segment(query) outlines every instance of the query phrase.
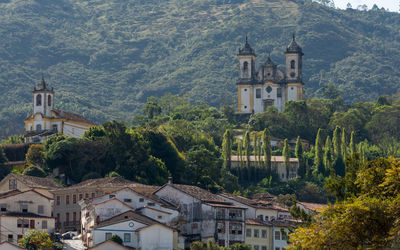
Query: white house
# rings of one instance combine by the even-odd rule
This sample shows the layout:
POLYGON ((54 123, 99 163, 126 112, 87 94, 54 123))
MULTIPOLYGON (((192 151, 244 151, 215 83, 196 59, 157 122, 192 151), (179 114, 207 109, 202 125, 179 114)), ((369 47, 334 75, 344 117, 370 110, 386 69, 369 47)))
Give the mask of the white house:
POLYGON ((93 235, 92 244, 95 246, 103 242, 111 239, 113 235, 118 235, 123 241, 123 245, 137 249, 172 249, 176 249, 177 243, 177 234, 175 230, 148 217, 132 211, 127 211, 127 212, 117 215, 98 224, 93 230, 93 235))
POLYGON ((273 249, 276 250, 284 250, 288 245, 288 238, 289 232, 290 234, 289 228, 293 228, 293 225, 289 223, 282 221, 271 221, 273 222, 269 222, 273 225, 273 249))
POLYGON ((8 192, 0 194, 0 242, 6 240, 10 242, 17 243, 20 238, 22 238, 25 232, 30 229, 38 229, 47 231, 49 234, 54 232, 55 224, 55 220, 52 216, 52 199, 49 198, 33 190, 29 190, 22 192, 18 190, 13 190, 8 192))

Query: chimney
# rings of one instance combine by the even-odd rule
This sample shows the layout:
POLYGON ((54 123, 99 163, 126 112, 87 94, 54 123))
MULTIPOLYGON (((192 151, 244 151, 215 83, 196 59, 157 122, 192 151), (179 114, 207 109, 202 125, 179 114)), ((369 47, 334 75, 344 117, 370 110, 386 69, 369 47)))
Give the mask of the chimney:
POLYGON ((173 180, 171 176, 169 177, 168 178, 168 184, 173 184, 173 180))

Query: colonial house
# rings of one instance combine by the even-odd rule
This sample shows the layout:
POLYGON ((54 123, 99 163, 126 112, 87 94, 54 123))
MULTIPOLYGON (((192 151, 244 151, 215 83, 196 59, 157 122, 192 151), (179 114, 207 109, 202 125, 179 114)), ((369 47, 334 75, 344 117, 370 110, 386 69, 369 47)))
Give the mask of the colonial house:
POLYGON ((267 222, 253 219, 246 219, 246 229, 245 244, 250 246, 255 250, 264 250, 273 249, 273 238, 272 240, 273 232, 273 228, 272 224, 267 222))
POLYGON ((38 229, 47 231, 50 234, 54 232, 55 224, 55 220, 52 215, 52 199, 34 190, 20 191, 16 189, 0 194, 0 242, 6 240, 10 242, 17 243, 20 238, 22 238, 25 232, 30 229, 38 229))
POLYGON ((81 205, 82 210, 86 208, 85 203, 89 207, 106 201, 112 199, 116 199, 126 204, 136 211, 153 219, 159 222, 170 225, 173 220, 175 221, 179 215, 177 208, 173 204, 161 199, 152 193, 160 187, 154 186, 146 186, 145 188, 135 187, 137 188, 127 187, 121 189, 104 195, 93 199, 86 199, 81 205))
POLYGON ((245 215, 245 208, 226 201, 214 194, 195 186, 174 184, 170 181, 153 193, 155 195, 179 207, 179 212, 182 217, 181 223, 179 227, 180 232, 186 239, 185 246, 188 247, 192 241, 202 241, 206 242, 210 240, 217 243, 221 246, 229 246, 235 243, 244 243, 245 215))
POLYGON ((24 175, 19 175, 11 173, 5 177, 0 182, 0 193, 7 192, 13 190, 18 190, 22 192, 29 190, 33 190, 43 195, 52 199, 54 195, 49 191, 56 188, 61 188, 61 185, 56 182, 50 178, 46 178, 36 177, 24 175))
POLYGON ((178 237, 176 230, 158 222, 148 217, 132 211, 128 211, 103 221, 93 229, 93 238, 91 244, 94 246, 103 242, 111 239, 113 235, 118 235, 123 241, 123 245, 129 247, 136 249, 148 250, 157 249, 177 249, 178 237))
POLYGON ((78 202, 84 199, 100 197, 107 193, 115 191, 125 187, 140 188, 152 188, 152 187, 127 180, 120 177, 113 177, 111 178, 89 179, 78 184, 67 187, 51 190, 55 201, 54 208, 54 215, 56 219, 56 230, 62 232, 70 230, 80 230, 81 207, 78 202))
POLYGON ((24 121, 25 125, 25 142, 36 142, 34 143, 42 142, 54 134, 58 133, 74 137, 81 137, 87 129, 96 125, 80 115, 56 109, 54 109, 54 90, 48 86, 43 77, 42 78, 41 83, 32 91, 33 95, 33 113, 24 121))
POLYGON ((288 236, 290 232, 289 228, 290 229, 294 227, 294 225, 288 222, 282 221, 273 221, 269 223, 271 223, 273 227, 272 232, 273 230, 273 249, 276 250, 284 250, 288 245, 288 236))
POLYGON ((225 193, 223 193, 218 195, 218 196, 227 201, 231 202, 236 205, 246 208, 246 219, 257 219, 261 221, 269 221, 278 220, 291 219, 292 218, 288 209, 270 200, 256 199, 250 199, 242 196, 225 193))
MULTIPOLYGON (((286 182, 290 179, 297 177, 297 173, 299 166, 299 162, 297 158, 290 158, 288 167, 289 169, 289 175, 287 175, 285 160, 283 156, 271 156, 271 164, 272 170, 276 172, 282 182, 286 182)), ((246 160, 247 162, 246 156, 232 155, 231 158, 231 168, 237 168, 242 166, 246 166, 246 160)), ((255 167, 260 167, 264 165, 265 160, 264 156, 260 156, 260 157, 252 155, 250 158, 250 166, 255 167)))

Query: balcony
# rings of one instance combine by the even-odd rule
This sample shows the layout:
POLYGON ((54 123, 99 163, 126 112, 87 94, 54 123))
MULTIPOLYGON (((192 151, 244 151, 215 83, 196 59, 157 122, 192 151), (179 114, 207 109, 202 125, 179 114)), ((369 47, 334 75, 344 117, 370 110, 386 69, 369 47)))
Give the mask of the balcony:
POLYGON ((222 215, 218 215, 217 213, 216 220, 221 220, 236 221, 244 222, 244 217, 242 216, 238 216, 222 215))

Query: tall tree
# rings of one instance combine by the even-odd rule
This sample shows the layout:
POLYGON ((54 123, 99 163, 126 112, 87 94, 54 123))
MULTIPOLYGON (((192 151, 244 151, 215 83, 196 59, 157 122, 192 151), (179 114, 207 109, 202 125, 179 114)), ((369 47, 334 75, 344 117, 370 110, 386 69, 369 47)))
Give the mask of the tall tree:
POLYGON ((325 143, 324 152, 324 159, 325 173, 330 173, 330 170, 332 166, 333 157, 332 159, 333 149, 332 143, 330 137, 331 136, 327 136, 325 143))
POLYGON ((284 162, 286 170, 286 179, 290 178, 289 177, 289 171, 290 155, 290 151, 288 143, 288 141, 286 138, 284 141, 283 151, 282 153, 284 158, 284 162))
POLYGON ((323 149, 322 134, 322 129, 319 129, 317 135, 315 143, 315 156, 314 161, 315 169, 320 173, 324 174, 323 163, 323 149))
POLYGON ((249 131, 246 131, 244 138, 244 147, 246 159, 246 166, 249 167, 250 165, 251 148, 250 141, 250 135, 249 131))
POLYGON ((356 145, 354 141, 355 132, 353 131, 351 132, 350 143, 349 147, 350 149, 350 154, 353 155, 356 151, 356 145))
POLYGON ((268 129, 266 128, 265 128, 262 135, 262 145, 264 156, 264 161, 269 173, 271 170, 271 157, 272 153, 271 144, 270 133, 268 129))
POLYGON ((342 158, 345 159, 346 159, 347 149, 347 138, 345 128, 342 128, 341 135, 341 148, 342 158))
POLYGON ((240 165, 241 169, 243 166, 243 142, 244 141, 240 140, 238 142, 238 150, 240 165))
POLYGON ((340 130, 341 130, 339 126, 336 126, 336 127, 333 134, 333 142, 334 154, 335 158, 341 156, 341 147, 340 130))
POLYGON ((222 149, 222 153, 224 161, 224 168, 229 169, 231 168, 231 164, 232 146, 232 141, 231 130, 229 129, 227 129, 224 134, 223 138, 222 149))
POLYGON ((302 179, 305 177, 306 171, 304 159, 303 152, 303 148, 300 137, 299 135, 297 138, 295 150, 295 155, 297 158, 299 163, 298 174, 302 179))

